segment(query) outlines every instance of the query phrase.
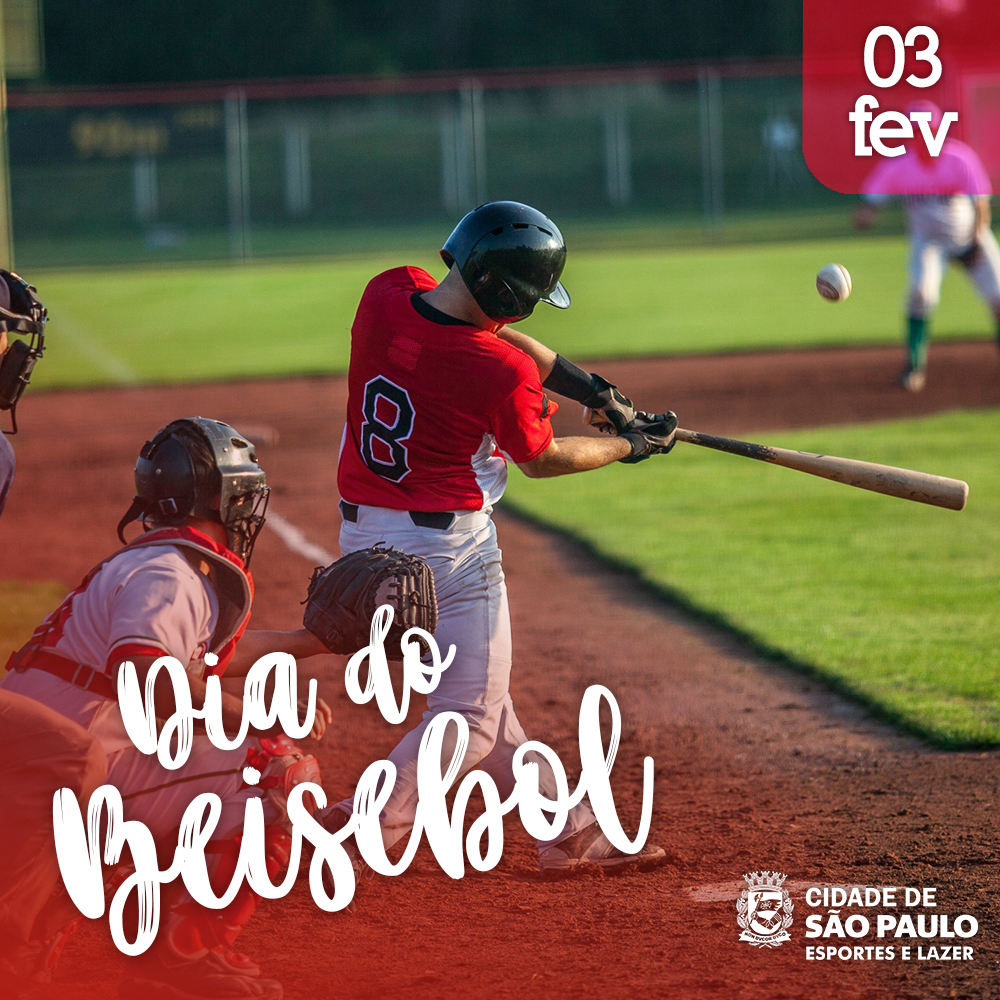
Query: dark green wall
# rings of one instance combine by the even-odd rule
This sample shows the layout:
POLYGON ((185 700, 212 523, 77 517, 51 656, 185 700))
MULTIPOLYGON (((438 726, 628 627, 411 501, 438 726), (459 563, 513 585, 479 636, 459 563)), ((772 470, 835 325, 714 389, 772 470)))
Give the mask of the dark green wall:
POLYGON ((392 0, 87 0, 44 0, 47 82, 58 84, 105 84, 338 74, 403 73, 408 72, 797 55, 801 47, 801 0, 589 0, 432 0, 424 4, 392 0))

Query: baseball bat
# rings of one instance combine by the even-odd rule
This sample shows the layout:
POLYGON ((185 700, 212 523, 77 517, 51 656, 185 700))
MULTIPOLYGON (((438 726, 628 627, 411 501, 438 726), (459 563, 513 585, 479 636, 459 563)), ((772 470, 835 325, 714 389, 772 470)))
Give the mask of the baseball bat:
POLYGON ((802 452, 705 434, 699 432, 677 428, 676 440, 774 464, 870 491, 953 510, 963 510, 968 496, 968 484, 962 481, 925 473, 851 459, 802 452))

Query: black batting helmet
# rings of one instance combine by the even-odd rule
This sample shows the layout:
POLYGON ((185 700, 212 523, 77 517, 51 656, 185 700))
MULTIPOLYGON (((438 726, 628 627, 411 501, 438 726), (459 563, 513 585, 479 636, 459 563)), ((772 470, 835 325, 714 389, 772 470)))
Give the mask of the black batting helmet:
POLYGON ((135 468, 136 497, 118 526, 119 538, 125 543, 124 528, 133 521, 140 520, 160 527, 181 525, 187 517, 194 516, 222 524, 226 528, 229 549, 248 565, 256 537, 263 525, 269 491, 264 471, 258 463, 254 447, 232 427, 218 420, 196 417, 174 421, 161 430, 143 446, 135 468))
POLYGON ((466 215, 452 232, 441 251, 442 258, 449 267, 456 264, 466 285, 484 314, 497 322, 512 322, 528 317, 539 300, 563 309, 570 305, 570 298, 559 279, 566 261, 566 245, 561 233, 550 219, 532 207, 514 201, 498 201, 482 205, 466 215))

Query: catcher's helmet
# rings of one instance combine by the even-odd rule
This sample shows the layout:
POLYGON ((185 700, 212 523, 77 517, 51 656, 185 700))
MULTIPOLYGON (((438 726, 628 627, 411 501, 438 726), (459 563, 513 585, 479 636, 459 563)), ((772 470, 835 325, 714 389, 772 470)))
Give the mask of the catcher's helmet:
POLYGON ((0 332, 26 336, 27 340, 11 340, 0 361, 0 410, 11 410, 12 431, 4 433, 17 434, 16 408, 19 400, 29 382, 34 366, 44 351, 44 332, 48 312, 37 297, 36 289, 15 273, 0 269, 0 332))
POLYGON ((140 520, 162 527, 180 525, 189 515, 220 523, 226 528, 229 549, 249 565, 255 539, 263 525, 269 491, 264 471, 258 463, 254 447, 230 426, 217 420, 195 417, 174 421, 165 427, 143 446, 135 468, 136 497, 118 526, 119 538, 125 543, 124 528, 133 521, 140 520))
POLYGON ((559 280, 566 260, 566 246, 560 230, 544 214, 529 206, 514 201, 498 201, 482 205, 466 215, 452 232, 441 251, 442 258, 449 267, 456 264, 466 285, 485 315, 498 322, 512 322, 528 317, 539 300, 563 309, 570 305, 570 297, 559 280))

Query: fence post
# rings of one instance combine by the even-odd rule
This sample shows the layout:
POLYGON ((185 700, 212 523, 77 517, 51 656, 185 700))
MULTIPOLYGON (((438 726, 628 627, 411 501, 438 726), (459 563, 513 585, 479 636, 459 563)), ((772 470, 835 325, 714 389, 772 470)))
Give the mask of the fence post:
POLYGON ((724 163, 722 121, 721 88, 719 75, 714 69, 707 67, 699 70, 699 116, 702 162, 703 209, 707 226, 715 239, 721 239, 724 210, 724 163))
POLYGON ((308 122, 302 119, 296 119, 285 124, 284 139, 285 202, 288 214, 293 217, 301 217, 308 213, 311 203, 311 179, 309 149, 309 131, 308 122))
POLYGON ((613 104, 605 110, 603 117, 607 190, 609 201, 616 206, 625 206, 631 201, 632 191, 631 160, 630 138, 623 94, 618 90, 613 104))
POLYGON ((443 204, 449 212, 467 211, 486 200, 485 119, 483 108, 483 88, 475 81, 466 81, 458 92, 457 107, 443 111, 440 120, 441 160, 441 187, 443 204))
POLYGON ((141 154, 136 156, 133 162, 133 181, 134 211, 137 221, 147 224, 155 222, 158 216, 158 182, 156 158, 150 154, 141 154))
POLYGON ((458 116, 453 106, 442 110, 440 118, 441 171, 441 186, 442 202, 448 213, 458 213, 466 203, 461 191, 461 180, 463 169, 459 132, 458 116))
POLYGON ((229 231, 231 255, 236 259, 245 261, 251 255, 249 196, 249 161, 246 95, 242 88, 230 92, 224 103, 229 231))
MULTIPOLYGON (((14 247, 13 242, 10 173, 6 71, 6 56, 3 36, 4 32, 0 29, 0 261, 7 270, 14 269, 14 247)), ((3 2, 0 0, 0 27, 3 22, 3 2)))
POLYGON ((483 87, 476 81, 467 81, 461 92, 461 117, 467 153, 467 161, 465 203, 471 208, 486 201, 486 162, 485 139, 485 117, 483 103, 483 87))

